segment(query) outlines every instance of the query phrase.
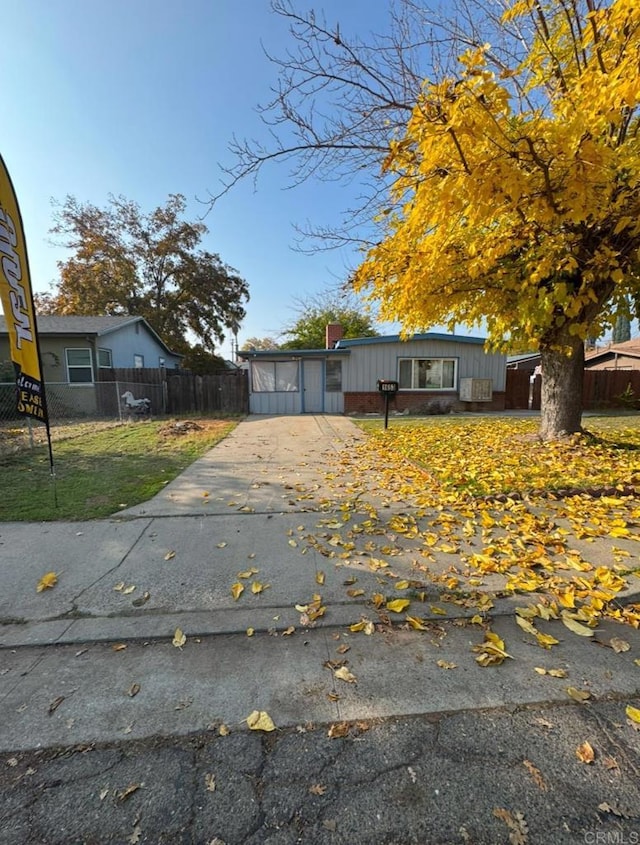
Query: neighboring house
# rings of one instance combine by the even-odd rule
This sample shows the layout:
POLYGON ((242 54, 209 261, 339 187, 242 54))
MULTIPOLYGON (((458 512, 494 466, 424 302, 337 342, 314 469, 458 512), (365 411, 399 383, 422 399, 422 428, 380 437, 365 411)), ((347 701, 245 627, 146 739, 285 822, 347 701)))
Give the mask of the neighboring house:
POLYGON ((585 369, 594 370, 640 370, 640 337, 624 342, 610 344, 606 347, 587 352, 585 356, 585 369))
MULTIPOLYGON (((46 316, 39 315, 35 318, 37 322, 43 373, 45 382, 80 384, 92 383, 98 380, 98 370, 104 368, 165 367, 169 369, 179 368, 182 356, 171 351, 143 317, 117 316, 46 316)), ((0 316, 0 361, 10 361, 9 342, 5 319, 0 316)))
MULTIPOLYGON (((95 384, 101 382, 99 370, 115 368, 179 368, 183 356, 171 351, 144 318, 128 316, 78 316, 36 315, 43 374, 49 400, 58 396, 67 408, 84 413, 93 413, 99 404, 95 384), (73 397, 69 396, 69 390, 75 390, 73 397)), ((0 363, 10 361, 9 338, 4 317, 0 317, 0 363)))
POLYGON ((487 354, 484 350, 484 339, 435 333, 418 334, 404 342, 398 335, 341 340, 339 327, 330 324, 327 328, 326 348, 313 350, 287 350, 243 351, 238 354, 250 364, 250 412, 261 414, 341 413, 370 413, 383 411, 385 401, 377 386, 378 380, 398 381, 399 390, 390 400, 391 411, 429 411, 436 401, 456 409, 477 410, 503 410, 507 359, 503 354, 487 354))
POLYGON ((533 374, 541 364, 541 356, 539 352, 537 353, 529 353, 507 356, 507 369, 513 369, 522 370, 533 374))

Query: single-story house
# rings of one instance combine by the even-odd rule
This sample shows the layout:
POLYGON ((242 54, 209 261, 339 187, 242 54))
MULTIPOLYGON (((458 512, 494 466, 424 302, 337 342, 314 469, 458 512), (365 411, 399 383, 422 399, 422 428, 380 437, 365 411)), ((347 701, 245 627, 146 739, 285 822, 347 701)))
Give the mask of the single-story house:
POLYGON ((341 328, 333 324, 327 327, 325 348, 302 350, 246 350, 238 353, 249 365, 249 388, 250 412, 258 414, 287 414, 318 413, 341 414, 383 412, 385 399, 378 385, 379 381, 397 382, 398 391, 390 395, 390 410, 398 412, 429 412, 436 401, 453 409, 480 410, 503 410, 505 405, 506 355, 485 353, 483 338, 469 337, 435 333, 416 334, 409 340, 402 340, 398 335, 348 339, 341 338, 341 328))
MULTIPOLYGON (((36 315, 44 380, 53 383, 84 384, 96 382, 99 368, 179 368, 183 356, 171 351, 144 318, 128 316, 76 316, 36 315)), ((4 317, 0 317, 0 362, 10 360, 9 339, 4 317)))
POLYGON ((640 370, 640 337, 625 342, 611 343, 605 347, 592 350, 585 354, 585 369, 594 370, 640 370))
MULTIPOLYGON (((101 386, 99 370, 115 368, 159 368, 178 369, 184 356, 171 351, 144 318, 132 316, 76 316, 36 315, 42 370, 50 409, 58 410, 59 416, 82 414, 92 415, 104 407, 108 386, 101 386)), ((11 362, 8 331, 4 317, 0 317, 0 364, 11 362)), ((108 404, 117 410, 117 399, 114 395, 108 404)), ((12 380, 12 375, 0 379, 12 380)), ((2 368, 11 373, 10 366, 2 368)))

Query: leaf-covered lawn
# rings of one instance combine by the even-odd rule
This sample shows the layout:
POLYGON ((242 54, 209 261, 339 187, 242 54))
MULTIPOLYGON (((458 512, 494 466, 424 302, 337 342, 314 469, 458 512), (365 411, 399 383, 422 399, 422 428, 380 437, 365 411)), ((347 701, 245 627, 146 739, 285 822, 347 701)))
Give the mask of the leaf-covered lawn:
MULTIPOLYGON (((640 508, 633 487, 640 482, 640 417, 587 418, 588 433, 554 443, 542 443, 536 439, 537 420, 493 417, 441 418, 422 421, 393 420, 386 431, 378 420, 360 423, 369 436, 364 443, 342 452, 327 478, 334 491, 332 508, 343 512, 344 535, 334 542, 336 554, 360 559, 389 579, 389 589, 405 587, 420 596, 421 585, 437 584, 445 600, 488 612, 493 605, 490 594, 530 596, 534 603, 520 609, 521 627, 546 649, 555 643, 535 626, 538 620, 560 618, 571 631, 589 635, 601 615, 640 625, 640 605, 621 602, 619 593, 640 588, 638 557, 640 534, 640 508), (394 561, 413 553, 412 577, 399 576, 394 561)), ((420 611, 412 606, 405 608, 415 623, 420 611)), ((334 556, 320 541, 315 547, 323 554, 334 556)))
POLYGON ((444 491, 466 493, 476 496, 543 491, 592 490, 605 487, 634 485, 640 483, 640 417, 622 417, 618 418, 589 418, 585 420, 588 433, 560 441, 544 443, 536 439, 539 420, 494 418, 430 420, 420 423, 404 423, 395 420, 386 431, 379 424, 367 423, 363 425, 374 437, 377 448, 386 451, 397 451, 423 469, 431 481, 444 491))

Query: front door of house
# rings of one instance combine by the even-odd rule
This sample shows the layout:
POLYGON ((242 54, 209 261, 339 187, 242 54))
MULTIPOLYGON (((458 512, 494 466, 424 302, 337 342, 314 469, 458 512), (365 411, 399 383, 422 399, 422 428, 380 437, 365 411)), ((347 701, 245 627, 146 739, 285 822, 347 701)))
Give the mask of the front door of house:
POLYGON ((303 413, 321 413, 324 411, 323 380, 323 361, 315 359, 303 360, 303 405, 302 409, 303 413))

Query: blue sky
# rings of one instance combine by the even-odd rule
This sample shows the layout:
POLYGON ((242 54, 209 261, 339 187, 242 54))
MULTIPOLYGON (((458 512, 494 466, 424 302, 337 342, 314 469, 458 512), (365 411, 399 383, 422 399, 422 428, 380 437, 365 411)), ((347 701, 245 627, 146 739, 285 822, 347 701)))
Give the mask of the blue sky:
MULTIPOLYGON (((163 203, 171 192, 185 194, 191 219, 204 212, 197 200, 220 188, 220 163, 231 164, 228 146, 231 136, 259 138, 266 132, 254 108, 270 98, 269 87, 277 81, 276 69, 263 54, 262 45, 279 56, 292 44, 285 21, 270 11, 268 0, 108 0, 24 0, 4 4, 0 68, 3 80, 2 153, 14 183, 24 222, 34 291, 46 291, 57 275, 56 263, 66 252, 50 243, 51 197, 61 201, 67 195, 102 206, 110 193, 124 195, 148 211, 163 203)), ((263 170, 256 189, 246 181, 221 200, 205 220, 210 231, 202 245, 237 269, 250 285, 251 299, 239 338, 274 335, 294 316, 294 299, 311 296, 343 281, 358 254, 331 252, 305 256, 292 249, 296 237, 292 225, 310 219, 322 224, 338 220, 349 200, 344 187, 315 182, 287 191, 287 167, 274 165, 263 170)), ((385 30, 388 3, 383 0, 320 0, 317 4, 294 1, 296 10, 324 10, 329 22, 339 21, 342 34, 385 30)), ((228 338, 219 351, 228 358, 231 348, 228 338)))

